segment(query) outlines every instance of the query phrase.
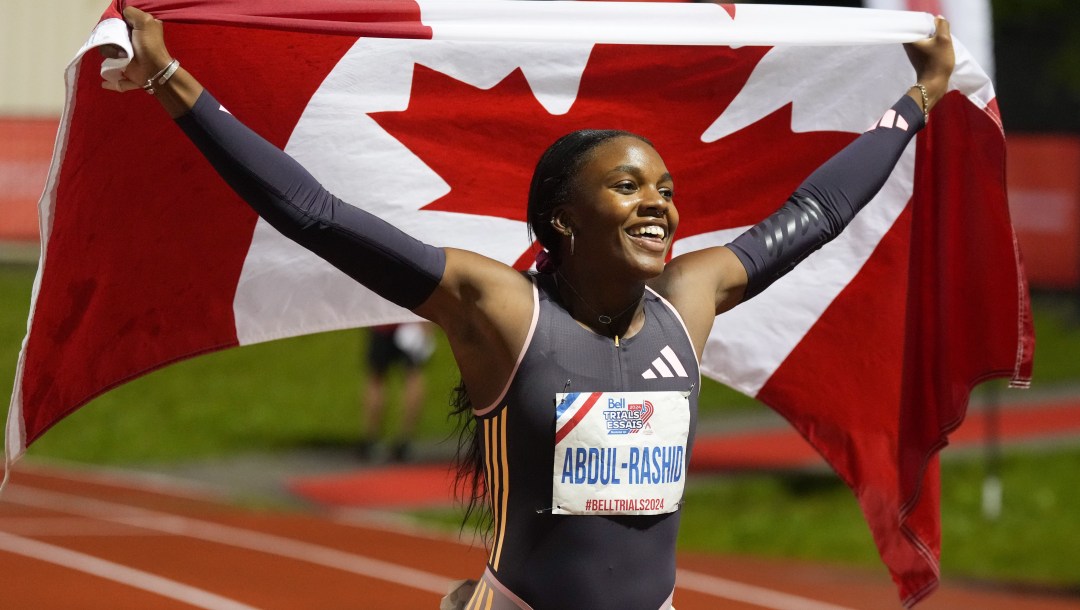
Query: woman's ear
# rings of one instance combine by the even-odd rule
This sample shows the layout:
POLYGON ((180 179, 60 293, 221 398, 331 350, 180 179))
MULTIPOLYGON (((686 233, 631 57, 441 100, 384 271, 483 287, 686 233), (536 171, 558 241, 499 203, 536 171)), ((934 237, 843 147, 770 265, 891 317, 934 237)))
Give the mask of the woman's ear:
POLYGON ((573 228, 568 219, 564 209, 560 208, 554 211, 551 218, 551 224, 556 231, 565 236, 571 236, 573 233, 573 228))

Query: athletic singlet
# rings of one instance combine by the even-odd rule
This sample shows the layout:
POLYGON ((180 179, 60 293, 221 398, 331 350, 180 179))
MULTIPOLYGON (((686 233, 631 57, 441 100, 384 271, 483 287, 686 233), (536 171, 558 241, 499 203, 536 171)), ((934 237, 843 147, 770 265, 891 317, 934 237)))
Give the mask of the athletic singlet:
POLYGON ((616 343, 579 325, 558 302, 558 292, 552 275, 534 275, 535 302, 531 332, 503 397, 488 408, 476 411, 485 444, 486 474, 495 520, 487 568, 502 587, 536 610, 579 608, 630 610, 656 610, 669 605, 675 581, 675 545, 680 515, 677 509, 666 514, 605 516, 552 514, 553 459, 555 444, 556 394, 571 392, 677 392, 689 395, 689 427, 685 450, 688 461, 695 426, 700 379, 697 358, 683 322, 670 304, 649 289, 644 298, 645 324, 635 336, 616 343))

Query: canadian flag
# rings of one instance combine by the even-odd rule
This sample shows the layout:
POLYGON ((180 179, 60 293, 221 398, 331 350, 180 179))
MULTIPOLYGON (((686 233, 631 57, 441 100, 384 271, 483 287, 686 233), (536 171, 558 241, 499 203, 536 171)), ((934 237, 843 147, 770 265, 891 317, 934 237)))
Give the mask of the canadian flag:
MULTIPOLYGON (((329 190, 435 245, 467 248, 524 269, 533 259, 523 220, 529 175, 542 150, 560 135, 581 127, 620 128, 643 134, 654 142, 679 184, 680 233, 674 254, 723 243, 774 211, 810 171, 867 128, 914 82, 901 43, 929 35, 934 24, 928 14, 876 10, 738 5, 562 2, 287 0, 145 0, 138 5, 164 21, 170 50, 242 121, 301 161, 329 190)), ((953 85, 879 194, 845 232, 760 296, 718 318, 701 366, 707 374, 767 403, 789 419, 854 490, 905 604, 914 604, 937 585, 940 542, 936 453, 962 419, 972 385, 998 375, 1024 386, 1030 377, 1033 345, 1027 289, 1004 198, 1004 135, 989 80, 959 42, 953 85)), ((111 7, 67 72, 68 96, 47 188, 40 202, 42 252, 27 335, 20 355, 6 433, 9 462, 58 420, 100 393, 155 368, 209 351, 312 332, 402 321, 412 318, 276 233, 229 190, 149 95, 103 92, 99 83, 122 69, 87 51, 104 44, 128 45, 119 5, 111 7)))

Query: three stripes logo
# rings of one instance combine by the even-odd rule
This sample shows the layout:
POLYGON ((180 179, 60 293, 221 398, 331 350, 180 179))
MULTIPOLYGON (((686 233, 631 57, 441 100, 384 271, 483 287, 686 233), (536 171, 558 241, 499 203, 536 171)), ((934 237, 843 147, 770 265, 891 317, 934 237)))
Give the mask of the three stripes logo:
POLYGON ((652 361, 651 365, 647 370, 642 373, 642 378, 647 379, 668 378, 681 377, 686 378, 688 375, 680 360, 670 346, 665 346, 661 351, 661 356, 652 361))
POLYGON ((909 125, 902 115, 892 109, 888 109, 881 118, 881 119, 870 126, 866 131, 870 131, 879 127, 886 128, 898 128, 904 131, 908 131, 909 125))

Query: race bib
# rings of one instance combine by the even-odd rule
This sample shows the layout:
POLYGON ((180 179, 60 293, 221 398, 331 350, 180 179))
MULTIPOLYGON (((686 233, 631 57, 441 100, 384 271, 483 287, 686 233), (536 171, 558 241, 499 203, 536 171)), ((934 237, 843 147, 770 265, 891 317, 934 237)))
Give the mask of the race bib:
POLYGON ((686 447, 690 421, 688 393, 666 390, 662 392, 608 392, 556 394, 556 428, 553 479, 553 513, 581 515, 646 515, 675 512, 682 499, 686 470, 686 447))

